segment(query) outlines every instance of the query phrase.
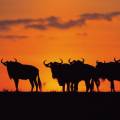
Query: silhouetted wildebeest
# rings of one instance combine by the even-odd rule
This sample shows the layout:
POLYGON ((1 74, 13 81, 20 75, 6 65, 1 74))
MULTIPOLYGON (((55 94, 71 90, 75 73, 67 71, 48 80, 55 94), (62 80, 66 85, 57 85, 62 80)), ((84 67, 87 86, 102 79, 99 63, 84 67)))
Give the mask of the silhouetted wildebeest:
POLYGON ((43 62, 45 66, 51 68, 52 76, 55 79, 57 79, 60 86, 63 86, 63 91, 65 91, 65 84, 67 84, 67 89, 68 93, 70 91, 78 91, 78 83, 82 80, 84 80, 86 85, 86 90, 88 93, 89 89, 92 91, 90 81, 91 79, 95 80, 95 82, 97 86, 98 89, 99 84, 97 79, 95 79, 95 68, 93 66, 86 64, 84 64, 84 61, 79 61, 81 60, 75 61, 75 60, 71 62, 69 59, 69 64, 65 63, 64 64, 62 59, 60 63, 56 62, 54 62, 46 63, 46 60, 43 62))
POLYGON ((67 91, 70 91, 69 84, 70 86, 70 82, 69 78, 70 80, 69 75, 70 77, 69 70, 69 66, 71 65, 63 63, 63 60, 61 59, 60 58, 61 62, 60 63, 56 62, 54 62, 46 63, 46 60, 43 62, 45 66, 51 68, 51 71, 53 79, 57 79, 59 84, 59 85, 63 87, 63 92, 65 92, 65 84, 67 84, 67 91))
POLYGON ((93 91, 93 89, 91 85, 91 80, 95 82, 97 87, 98 92, 99 90, 99 85, 100 85, 99 81, 96 77, 96 68, 94 66, 87 64, 84 63, 84 58, 82 61, 78 60, 73 60, 72 62, 69 58, 69 62, 71 67, 70 70, 71 68, 71 74, 70 76, 72 81, 72 85, 75 85, 71 87, 74 88, 74 91, 78 91, 78 85, 81 80, 84 80, 85 82, 86 88, 86 92, 90 91, 88 90, 93 91))
POLYGON ((108 63, 104 62, 98 62, 97 60, 96 64, 96 68, 98 72, 98 77, 102 79, 108 79, 110 81, 111 85, 111 92, 115 92, 114 81, 115 80, 116 80, 120 81, 120 60, 118 60, 114 59, 114 62, 106 62, 108 63))
POLYGON ((28 65, 22 64, 18 62, 17 62, 16 58, 15 61, 9 61, 3 62, 3 58, 1 61, 1 63, 7 67, 8 74, 11 80, 12 79, 13 79, 15 84, 16 90, 17 91, 18 91, 18 87, 19 79, 25 79, 23 80, 29 79, 31 86, 31 90, 32 92, 35 84, 36 88, 36 91, 38 91, 38 85, 40 90, 40 92, 42 87, 39 75, 39 70, 35 67, 31 65, 28 65), (37 80, 38 77, 38 82, 37 80))

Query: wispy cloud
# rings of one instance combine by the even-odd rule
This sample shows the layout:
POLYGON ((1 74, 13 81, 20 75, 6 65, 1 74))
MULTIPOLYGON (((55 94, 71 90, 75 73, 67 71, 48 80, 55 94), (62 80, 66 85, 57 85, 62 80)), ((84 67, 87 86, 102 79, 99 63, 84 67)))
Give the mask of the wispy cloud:
POLYGON ((49 28, 45 25, 40 24, 36 23, 38 24, 29 24, 24 27, 26 28, 30 28, 40 30, 45 30, 49 28))
POLYGON ((81 14, 81 19, 86 20, 84 21, 91 20, 106 20, 111 21, 113 17, 120 16, 120 12, 111 12, 113 13, 108 13, 104 14, 100 13, 86 13, 82 15, 81 14))
POLYGON ((34 22, 37 22, 37 20, 31 19, 18 19, 14 20, 1 20, 0 23, 0 31, 3 31, 10 30, 10 28, 17 25, 21 25, 25 26, 34 22))
POLYGON ((2 39, 11 40, 19 40, 28 38, 28 36, 20 35, 0 35, 0 39, 4 40, 2 39))
POLYGON ((77 19, 73 19, 69 20, 66 22, 62 22, 60 18, 55 16, 48 17, 48 18, 32 19, 25 19, 9 20, 1 20, 0 23, 0 31, 3 31, 10 30, 10 28, 15 26, 17 25, 21 25, 25 27, 26 28, 34 29, 39 30, 46 30, 50 27, 56 28, 59 29, 67 29, 77 26, 82 26, 86 24, 88 22, 86 21, 95 20, 105 20, 110 21, 115 17, 120 16, 120 12, 112 12, 110 13, 89 13, 81 14, 79 18, 77 19))

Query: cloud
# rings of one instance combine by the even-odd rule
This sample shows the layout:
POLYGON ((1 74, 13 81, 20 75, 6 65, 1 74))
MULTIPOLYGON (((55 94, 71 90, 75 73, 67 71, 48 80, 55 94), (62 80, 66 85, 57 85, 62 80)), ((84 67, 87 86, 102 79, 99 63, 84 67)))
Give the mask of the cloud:
POLYGON ((0 23, 0 31, 3 31, 10 30, 10 28, 17 25, 21 25, 25 26, 32 23, 32 22, 36 22, 39 20, 29 19, 17 19, 15 20, 1 20, 0 23))
POLYGON ((31 19, 25 19, 9 20, 1 20, 0 23, 0 31, 7 31, 11 29, 11 27, 13 27, 17 25, 21 25, 24 26, 25 29, 29 29, 27 28, 38 30, 46 30, 50 28, 48 27, 51 27, 59 29, 67 29, 77 26, 82 26, 86 24, 88 22, 86 21, 95 20, 105 20, 110 21, 115 17, 120 16, 120 12, 113 12, 109 13, 89 13, 81 14, 78 19, 73 19, 69 20, 66 22, 62 22, 60 18, 56 16, 52 16, 47 18, 31 19))
POLYGON ((28 38, 28 36, 20 35, 0 35, 0 39, 13 40, 19 40, 28 38))
POLYGON ((84 21, 93 20, 106 20, 111 21, 113 17, 120 16, 120 12, 114 12, 110 13, 105 13, 107 14, 99 13, 87 13, 83 14, 80 16, 82 20, 83 19, 84 21))
POLYGON ((45 25, 39 24, 30 24, 25 26, 26 28, 30 28, 40 30, 45 30, 49 28, 45 25))
POLYGON ((83 20, 76 19, 78 20, 68 20, 70 21, 63 23, 59 21, 61 20, 56 17, 52 16, 53 17, 49 17, 47 20, 48 24, 48 26, 53 27, 60 29, 67 29, 73 27, 77 25, 81 25, 82 24, 83 26, 84 22, 83 20))
POLYGON ((60 19, 59 18, 54 16, 50 17, 46 20, 48 21, 48 26, 54 27, 60 29, 66 29, 71 28, 75 26, 82 26, 86 24, 88 22, 86 21, 95 20, 105 20, 110 21, 114 18, 112 17, 120 16, 120 12, 114 12, 110 13, 105 13, 107 14, 99 13, 87 13, 80 15, 80 17, 79 18, 75 20, 76 19, 72 20, 68 20, 70 21, 64 23, 60 22, 60 19))

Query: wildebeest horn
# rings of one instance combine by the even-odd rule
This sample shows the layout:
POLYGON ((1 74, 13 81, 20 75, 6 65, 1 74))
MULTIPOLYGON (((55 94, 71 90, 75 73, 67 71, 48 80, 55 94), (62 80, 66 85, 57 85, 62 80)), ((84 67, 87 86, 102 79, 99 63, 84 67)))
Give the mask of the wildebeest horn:
POLYGON ((71 61, 71 58, 67 61, 71 64, 75 62, 75 60, 71 61))
POLYGON ((83 58, 81 58, 83 63, 85 62, 85 59, 83 58))
POLYGON ((14 58, 15 62, 17 62, 17 60, 18 59, 14 58))
POLYGON ((2 57, 1 62, 3 65, 3 59, 2 57))
POLYGON ((117 61, 114 57, 114 61, 117 62, 119 62, 120 60, 120 59, 118 60, 117 61))
POLYGON ((44 60, 43 63, 46 67, 50 67, 50 63, 46 64, 46 61, 48 60, 44 60))
POLYGON ((117 62, 116 58, 114 58, 114 61, 117 62))
POLYGON ((1 63, 3 63, 3 57, 1 60, 1 63))
POLYGON ((67 61, 70 63, 71 63, 71 58, 67 61))
POLYGON ((5 64, 7 63, 3 62, 3 58, 2 57, 1 62, 2 64, 7 65, 5 64))
POLYGON ((62 65, 63 61, 60 57, 60 59, 62 65))

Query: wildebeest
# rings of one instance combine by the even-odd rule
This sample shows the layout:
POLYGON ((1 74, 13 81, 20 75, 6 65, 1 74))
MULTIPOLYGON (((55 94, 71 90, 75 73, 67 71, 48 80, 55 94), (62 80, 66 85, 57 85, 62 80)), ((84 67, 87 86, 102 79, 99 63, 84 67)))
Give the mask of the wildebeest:
POLYGON ((63 86, 63 91, 65 91, 65 84, 67 84, 67 89, 68 93, 70 91, 76 91, 77 93, 78 89, 78 83, 82 80, 84 80, 86 85, 86 91, 88 92, 90 89, 92 92, 90 81, 93 77, 93 81, 94 79, 98 89, 99 84, 97 80, 96 78, 95 80, 95 68, 93 66, 86 64, 84 64, 84 58, 83 61, 78 60, 74 60, 71 62, 69 58, 69 64, 65 63, 64 64, 62 59, 61 62, 62 63, 54 62, 46 63, 46 60, 43 62, 45 66, 51 68, 52 76, 55 79, 57 79, 60 86, 63 86))
POLYGON ((92 93, 93 89, 91 85, 91 80, 95 82, 97 87, 98 92, 99 90, 99 85, 100 85, 99 81, 96 77, 96 68, 94 66, 87 64, 84 63, 84 58, 81 62, 81 60, 76 60, 70 61, 70 58, 69 61, 71 68, 71 74, 72 72, 71 76, 72 80, 72 85, 73 85, 75 86, 73 87, 74 86, 71 87, 75 89, 74 90, 74 91, 78 91, 78 85, 81 80, 84 80, 85 82, 86 88, 86 92, 91 91, 92 93))
POLYGON ((108 79, 110 81, 111 85, 111 92, 115 92, 114 81, 115 80, 116 80, 120 81, 120 60, 113 59, 115 60, 112 62, 106 62, 108 63, 104 62, 98 62, 97 60, 96 65, 96 69, 97 69, 99 74, 98 75, 99 78, 104 79, 108 79))
POLYGON ((19 79, 27 80, 27 78, 30 82, 31 86, 31 90, 32 92, 35 84, 36 87, 36 91, 38 91, 38 85, 41 92, 42 88, 42 86, 39 75, 39 69, 31 65, 22 64, 15 59, 15 61, 9 61, 3 62, 3 58, 1 61, 1 63, 7 67, 8 74, 11 80, 12 79, 13 79, 15 84, 16 90, 17 92, 18 90, 19 79))
POLYGON ((69 89, 70 83, 70 82, 69 78, 70 80, 69 76, 70 78, 69 70, 69 64, 63 63, 63 61, 64 60, 60 59, 61 60, 60 64, 59 62, 54 62, 46 63, 46 60, 43 62, 45 66, 51 68, 51 71, 53 79, 57 79, 60 86, 62 86, 63 90, 64 93, 65 91, 65 86, 67 83, 67 91, 70 91, 70 87, 69 89))

